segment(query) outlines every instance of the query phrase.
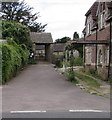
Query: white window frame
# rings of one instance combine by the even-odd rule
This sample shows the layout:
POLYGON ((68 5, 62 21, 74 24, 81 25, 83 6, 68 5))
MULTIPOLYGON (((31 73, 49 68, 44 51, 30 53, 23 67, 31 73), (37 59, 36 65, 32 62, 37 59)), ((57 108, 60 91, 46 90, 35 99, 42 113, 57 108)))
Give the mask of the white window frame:
POLYGON ((101 14, 100 15, 100 29, 104 28, 105 24, 105 14, 103 13, 101 14))
POLYGON ((91 23, 88 23, 87 26, 87 35, 90 35, 91 33, 91 23))

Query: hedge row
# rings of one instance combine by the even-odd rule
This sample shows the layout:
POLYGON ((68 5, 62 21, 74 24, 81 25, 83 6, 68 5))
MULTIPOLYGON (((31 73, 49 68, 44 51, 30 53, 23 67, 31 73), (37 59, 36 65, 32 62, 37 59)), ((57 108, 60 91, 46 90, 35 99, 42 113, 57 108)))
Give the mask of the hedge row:
POLYGON ((20 45, 18 45, 12 40, 8 40, 8 43, 3 43, 2 46, 2 84, 4 84, 14 76, 28 63, 29 53, 29 52, 24 44, 20 45))

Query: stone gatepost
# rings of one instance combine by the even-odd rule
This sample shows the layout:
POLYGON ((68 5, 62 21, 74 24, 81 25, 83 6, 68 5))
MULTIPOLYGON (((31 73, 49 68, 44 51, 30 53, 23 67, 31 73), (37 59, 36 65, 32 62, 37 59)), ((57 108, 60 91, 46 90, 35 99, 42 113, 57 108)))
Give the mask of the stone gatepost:
POLYGON ((46 44, 45 47, 45 60, 49 61, 47 62, 52 62, 52 54, 53 56, 52 44, 46 44))

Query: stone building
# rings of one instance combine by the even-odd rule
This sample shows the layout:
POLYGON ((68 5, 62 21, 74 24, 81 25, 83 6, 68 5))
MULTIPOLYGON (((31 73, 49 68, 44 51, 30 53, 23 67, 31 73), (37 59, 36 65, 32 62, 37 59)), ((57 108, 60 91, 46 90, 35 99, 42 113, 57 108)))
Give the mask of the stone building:
POLYGON ((85 68, 92 68, 98 71, 98 74, 105 78, 109 77, 110 71, 111 52, 111 48, 112 34, 112 1, 110 2, 94 2, 94 3, 90 9, 89 9, 85 15, 86 16, 85 27, 83 31, 84 35, 84 41, 89 44, 86 44, 84 46, 84 64, 85 68))
POLYGON ((110 2, 94 2, 94 3, 91 7, 87 12, 85 15, 86 17, 85 23, 85 27, 83 31, 84 37, 84 39, 80 41, 73 41, 72 43, 76 45, 79 44, 83 44, 83 52, 84 66, 86 70, 89 69, 93 69, 97 71, 99 75, 100 75, 104 78, 107 78, 111 76, 112 67, 111 63, 112 64, 112 28, 112 1, 110 2))
POLYGON ((53 54, 56 55, 64 55, 65 45, 67 44, 63 43, 54 43, 53 46, 53 54))
POLYGON ((42 50, 44 55, 45 55, 44 58, 46 60, 50 62, 52 61, 52 45, 53 41, 51 33, 42 33, 34 32, 30 32, 30 39, 32 40, 33 44, 33 51, 35 56, 35 60, 37 58, 40 46, 43 47, 41 49, 44 49, 42 50))

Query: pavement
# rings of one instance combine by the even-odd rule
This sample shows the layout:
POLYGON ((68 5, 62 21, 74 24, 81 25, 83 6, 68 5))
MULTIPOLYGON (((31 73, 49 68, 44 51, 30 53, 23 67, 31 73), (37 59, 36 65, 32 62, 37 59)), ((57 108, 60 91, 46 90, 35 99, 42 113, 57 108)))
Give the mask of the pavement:
POLYGON ((33 65, 31 65, 22 70, 20 74, 19 74, 14 78, 6 85, 3 86, 2 91, 2 110, 4 114, 3 115, 5 118, 5 113, 10 113, 13 111, 53 111, 64 111, 75 110, 79 111, 84 110, 88 111, 92 110, 95 111, 99 110, 102 112, 109 112, 110 110, 110 100, 109 98, 105 98, 100 96, 92 95, 83 91, 73 84, 65 79, 65 77, 56 71, 55 70, 52 64, 45 62, 40 62, 40 63, 33 65))

